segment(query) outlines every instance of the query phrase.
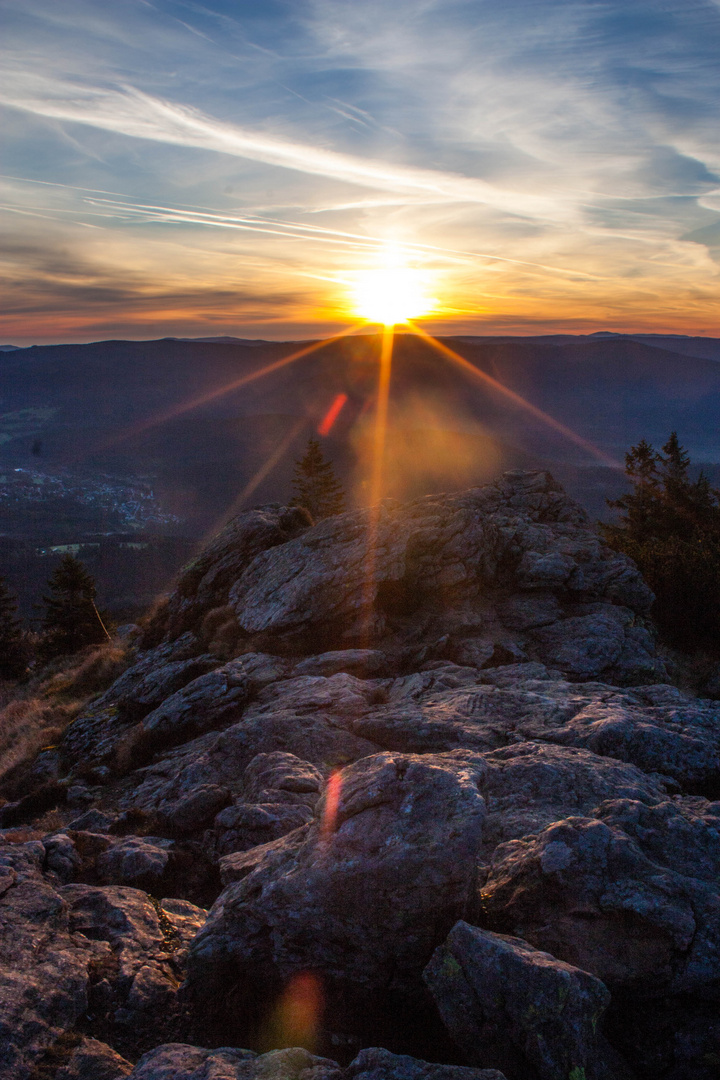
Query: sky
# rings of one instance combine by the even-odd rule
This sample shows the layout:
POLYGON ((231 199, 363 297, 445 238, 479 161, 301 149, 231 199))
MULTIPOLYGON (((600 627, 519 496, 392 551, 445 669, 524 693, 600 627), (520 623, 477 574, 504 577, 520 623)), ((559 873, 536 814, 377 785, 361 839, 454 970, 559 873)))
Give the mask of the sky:
POLYGON ((404 275, 423 296, 427 330, 444 334, 520 334, 642 331, 718 335, 720 234, 720 0, 206 0, 0 0, 2 155, 0 159, 0 343, 26 344, 123 338, 224 335, 291 340, 330 335, 357 321, 357 290, 404 275))

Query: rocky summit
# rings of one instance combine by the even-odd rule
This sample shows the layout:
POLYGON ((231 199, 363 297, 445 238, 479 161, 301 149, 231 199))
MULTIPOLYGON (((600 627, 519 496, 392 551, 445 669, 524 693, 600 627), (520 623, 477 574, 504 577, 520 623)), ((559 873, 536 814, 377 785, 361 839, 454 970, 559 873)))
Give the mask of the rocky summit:
POLYGON ((58 745, 36 754, 0 812, 0 1078, 6 1080, 474 1080, 712 1080, 720 1068, 720 713, 717 703, 690 697, 672 684, 656 649, 649 614, 653 598, 632 562, 603 545, 580 509, 546 473, 515 472, 483 488, 354 511, 313 524, 303 510, 271 505, 236 516, 179 578, 175 590, 135 637, 125 672, 68 725, 58 745))

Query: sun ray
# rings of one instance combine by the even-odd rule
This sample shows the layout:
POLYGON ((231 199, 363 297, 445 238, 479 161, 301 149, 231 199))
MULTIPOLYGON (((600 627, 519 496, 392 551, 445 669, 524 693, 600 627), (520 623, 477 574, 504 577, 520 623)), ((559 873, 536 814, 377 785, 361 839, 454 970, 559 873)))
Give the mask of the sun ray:
POLYGON ((200 544, 203 548, 223 525, 236 515, 242 506, 264 480, 280 462, 289 449, 293 442, 307 423, 307 418, 301 417, 292 427, 266 460, 253 475, 222 515, 206 533, 200 544))
POLYGON ((370 644, 376 591, 378 530, 384 484, 385 449, 386 445, 394 336, 394 325, 388 324, 383 327, 380 346, 378 381, 371 467, 370 494, 364 575, 361 635, 365 644, 370 644))
POLYGON ((394 325, 385 325, 382 332, 378 381, 378 390, 373 439, 373 456, 370 489, 370 502, 372 507, 382 499, 383 492, 385 448, 387 430, 394 336, 394 325))
POLYGON ((442 355, 462 368, 465 372, 503 395, 516 405, 523 409, 605 465, 614 469, 623 469, 622 464, 565 425, 506 386, 485 372, 476 367, 466 359, 443 343, 433 337, 410 320, 406 323, 414 333, 442 355))
POLYGON ((361 327, 353 325, 331 337, 314 342, 288 356, 283 357, 231 382, 173 406, 154 416, 140 422, 109 438, 98 448, 103 450, 137 436, 151 429, 176 418, 187 412, 206 404, 226 394, 273 373, 358 331, 361 327))

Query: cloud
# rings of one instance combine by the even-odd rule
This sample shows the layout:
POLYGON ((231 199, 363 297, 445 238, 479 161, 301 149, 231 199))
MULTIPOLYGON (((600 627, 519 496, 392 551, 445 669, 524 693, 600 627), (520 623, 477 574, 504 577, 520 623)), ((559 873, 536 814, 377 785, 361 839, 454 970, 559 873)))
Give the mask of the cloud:
POLYGON ((558 217, 558 207, 555 201, 542 196, 499 189, 479 179, 363 158, 257 133, 216 119, 193 108, 162 100, 134 88, 110 89, 83 87, 37 75, 8 71, 0 87, 0 102, 41 116, 85 124, 131 137, 220 152, 280 167, 375 189, 458 202, 479 203, 519 215, 558 217))

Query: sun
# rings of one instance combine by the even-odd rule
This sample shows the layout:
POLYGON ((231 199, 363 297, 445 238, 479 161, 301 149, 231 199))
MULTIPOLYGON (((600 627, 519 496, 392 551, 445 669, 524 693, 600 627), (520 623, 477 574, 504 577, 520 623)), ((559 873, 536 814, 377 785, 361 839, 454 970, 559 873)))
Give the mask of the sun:
POLYGON ((435 301, 427 295, 427 273, 407 266, 395 248, 387 248, 384 253, 383 265, 375 269, 363 271, 353 275, 352 302, 354 314, 365 321, 390 326, 428 314, 435 301))

